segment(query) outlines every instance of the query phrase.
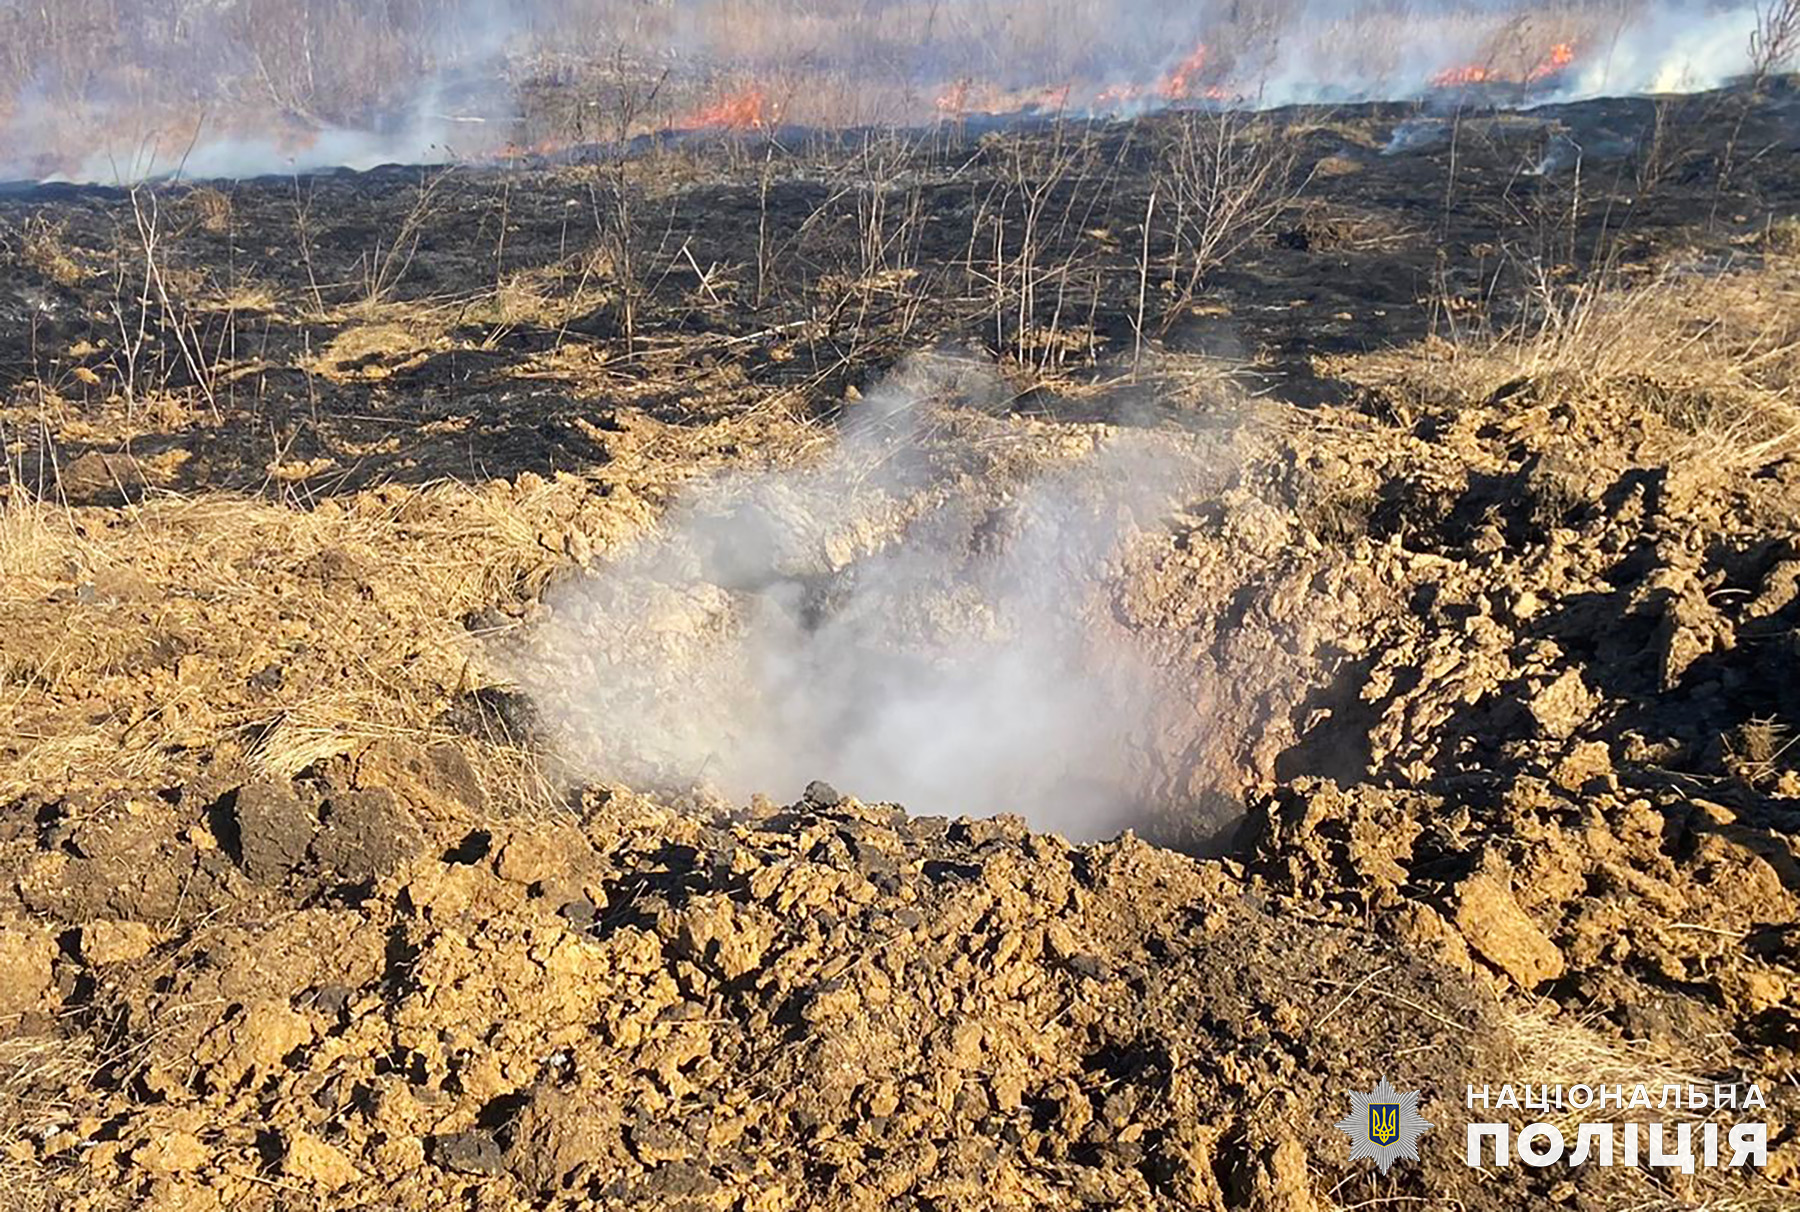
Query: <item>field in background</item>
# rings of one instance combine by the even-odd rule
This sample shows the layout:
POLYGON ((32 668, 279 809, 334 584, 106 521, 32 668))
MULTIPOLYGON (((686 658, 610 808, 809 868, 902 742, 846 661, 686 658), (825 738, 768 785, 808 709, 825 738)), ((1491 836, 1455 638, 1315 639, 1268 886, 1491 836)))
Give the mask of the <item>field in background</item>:
POLYGON ((233 0, 225 5, 84 0, 62 5, 0 5, 0 167, 0 177, 126 182, 153 175, 234 176, 390 162, 437 163, 548 151, 667 130, 916 125, 1014 113, 1129 116, 1162 108, 1416 99, 1434 105, 1539 103, 1564 97, 1705 91, 1740 75, 1762 73, 1792 50, 1793 6, 1709 8, 1651 2, 1341 8, 1286 0, 1176 7, 1137 0, 1045 0, 1027 9, 975 0, 952 3, 623 4, 541 0, 501 12, 463 2, 293 4, 290 0, 233 0))

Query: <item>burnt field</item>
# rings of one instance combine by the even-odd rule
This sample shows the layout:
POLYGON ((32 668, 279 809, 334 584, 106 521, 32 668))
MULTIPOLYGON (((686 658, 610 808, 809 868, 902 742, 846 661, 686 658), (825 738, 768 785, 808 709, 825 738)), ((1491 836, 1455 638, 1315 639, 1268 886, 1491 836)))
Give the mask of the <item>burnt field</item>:
POLYGON ((966 118, 926 129, 675 134, 495 163, 138 187, 23 185, 0 191, 0 1184, 28 1208, 926 1208, 1787 1207, 1797 1196, 1800 518, 1800 102, 1778 81, 1717 93, 1509 109, 1388 104, 1246 113, 1181 108, 1132 121, 966 118), (1468 1167, 1469 1085, 1755 1083, 1768 1095, 1766 1167, 1468 1167), (1421 1160, 1378 1174, 1331 1127, 1379 1076, 1423 1095, 1421 1160))
MULTIPOLYGON (((621 406, 681 426, 769 397, 797 416, 830 416, 846 387, 917 349, 950 345, 1018 368, 1020 411, 1066 412, 1081 389, 1155 375, 1158 359, 1197 360, 1256 378, 1256 393, 1301 406, 1344 401, 1356 388, 1317 372, 1317 360, 1439 338, 1456 342, 1534 323, 1557 291, 1664 268, 1703 273, 1724 266, 1793 202, 1791 99, 1781 94, 1744 118, 1728 96, 1593 102, 1521 113, 1473 109, 1439 114, 1400 104, 1243 117, 1162 116, 1135 123, 1034 120, 983 135, 958 122, 931 131, 671 136, 563 153, 586 167, 400 169, 127 192, 80 186, 17 187, 0 202, 14 272, 3 300, 12 436, 35 451, 48 431, 65 461, 130 450, 134 475, 160 487, 258 489, 274 462, 319 467, 295 483, 312 496, 391 482, 585 468, 603 454, 575 422, 603 423, 621 406), (158 424, 129 406, 139 396, 184 414, 158 424), (1721 185, 1722 142, 1739 121, 1736 162, 1721 185)), ((119 489, 109 476, 60 487, 73 502, 119 489)))

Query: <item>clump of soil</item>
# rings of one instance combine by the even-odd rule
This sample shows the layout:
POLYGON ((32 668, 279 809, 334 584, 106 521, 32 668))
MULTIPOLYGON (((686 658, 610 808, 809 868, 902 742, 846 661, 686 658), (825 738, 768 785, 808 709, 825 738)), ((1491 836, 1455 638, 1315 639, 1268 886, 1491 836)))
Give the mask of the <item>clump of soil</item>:
MULTIPOLYGON (((597 1195, 616 1206, 887 1206, 895 1199, 929 1199, 950 1206, 1036 1206, 1071 1195, 1093 1203, 1287 1206, 1310 1197, 1302 1157, 1335 1114, 1342 1077, 1394 1071, 1443 1100, 1483 1066, 1503 1064, 1501 1011, 1477 983, 1424 959, 1395 961, 1363 930, 1282 917, 1228 872, 1128 838, 1082 849, 1029 831, 1021 820, 915 819, 814 786, 805 802, 703 819, 620 793, 593 793, 567 823, 476 830, 447 846, 418 822, 468 816, 457 800, 379 794, 366 763, 287 786, 246 786, 212 811, 217 844, 197 866, 218 883, 200 902, 303 906, 200 922, 172 933, 144 926, 139 944, 93 951, 94 924, 81 930, 82 1011, 141 1044, 104 1060, 79 1119, 44 1127, 45 1162, 77 1153, 86 1192, 70 1206, 103 1206, 122 1191, 152 1206, 237 1206, 270 1183, 341 1201, 581 1204, 597 1195), (1404 1028, 1432 1061, 1390 1071, 1381 1039, 1404 1028), (380 833, 330 823, 350 810, 311 807, 367 801, 389 817, 380 833), (1434 1008, 1431 1019, 1411 1023, 1404 997, 1434 1008)), ((1446 1156, 1419 1180, 1467 1183, 1446 1156)))

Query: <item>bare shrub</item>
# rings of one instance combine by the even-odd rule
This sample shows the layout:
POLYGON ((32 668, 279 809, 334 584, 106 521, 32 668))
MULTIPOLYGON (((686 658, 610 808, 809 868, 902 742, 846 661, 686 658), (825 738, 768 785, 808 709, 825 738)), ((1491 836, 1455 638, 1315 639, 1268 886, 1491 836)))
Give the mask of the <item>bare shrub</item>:
POLYGON ((248 85, 259 89, 280 108, 318 123, 353 123, 369 111, 392 101, 394 89, 411 90, 415 81, 432 69, 433 32, 455 22, 458 6, 438 0, 414 0, 410 3, 374 6, 344 0, 300 4, 292 0, 232 0, 222 26, 230 34, 236 60, 243 60, 248 85))
POLYGON ((1752 92, 1759 94, 1771 78, 1793 63, 1800 46, 1800 0, 1774 0, 1766 7, 1759 6, 1756 26, 1750 37, 1750 53, 1752 92))
POLYGON ((666 81, 666 72, 648 76, 619 49, 610 60, 606 92, 595 104, 601 114, 603 159, 597 163, 588 184, 590 205, 598 245, 607 252, 620 295, 620 318, 628 356, 635 352, 642 295, 642 267, 636 203, 640 188, 636 177, 641 167, 632 153, 631 140, 639 125, 656 105, 666 81))
POLYGON ((448 171, 422 173, 415 194, 414 201, 391 238, 378 240, 361 258, 362 293, 361 304, 367 309, 374 309, 389 300, 405 278, 418 251, 420 243, 442 211, 441 190, 452 173, 448 171))
POLYGON ((1090 310, 1099 293, 1091 265, 1097 248, 1083 236, 1114 190, 1117 166, 1106 159, 1090 126, 1058 121, 1048 137, 1009 137, 989 144, 997 171, 978 207, 971 229, 968 262, 973 294, 986 294, 996 349, 1041 372, 1057 367, 1085 343, 1069 330, 1073 318, 1090 310))
POLYGON ((1737 163, 1739 144, 1750 113, 1762 100, 1769 83, 1800 51, 1800 0, 1774 0, 1766 7, 1758 6, 1756 23, 1749 37, 1747 87, 1736 94, 1731 130, 1726 139, 1717 176, 1711 217, 1716 218, 1721 200, 1732 179, 1737 163))
POLYGON ((1155 176, 1160 211, 1169 227, 1166 288, 1169 298, 1163 325, 1164 332, 1192 306, 1210 274, 1253 241, 1267 234, 1303 191, 1309 178, 1295 179, 1295 151, 1267 121, 1232 111, 1180 113, 1160 147, 1155 176))

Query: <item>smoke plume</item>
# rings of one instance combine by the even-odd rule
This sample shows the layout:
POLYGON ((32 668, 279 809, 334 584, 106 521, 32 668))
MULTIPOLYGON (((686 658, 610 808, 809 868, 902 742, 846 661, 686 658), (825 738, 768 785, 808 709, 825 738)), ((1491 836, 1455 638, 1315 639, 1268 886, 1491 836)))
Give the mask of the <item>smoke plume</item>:
POLYGON ((918 361, 855 404, 831 453, 801 469, 717 478, 695 486, 639 546, 548 595, 547 615, 509 655, 510 673, 534 697, 574 774, 672 790, 707 788, 740 803, 756 792, 791 801, 814 778, 866 799, 901 802, 916 813, 1023 813, 1039 826, 1091 837, 1129 824, 1147 788, 1146 731, 1178 687, 1164 681, 1144 644, 1114 619, 1117 555, 1133 535, 1163 518, 1199 469, 1153 431, 1095 431, 1075 449, 1046 450, 1012 424, 984 414, 987 378, 962 363, 918 361))
POLYGON ((1748 69, 1759 10, 1743 0, 1586 0, 1550 5, 1524 0, 1433 0, 1395 4, 1355 0, 1024 0, 898 0, 876 6, 848 0, 681 0, 649 7, 626 0, 531 0, 502 6, 463 0, 66 0, 46 5, 0 0, 0 160, 0 179, 126 182, 158 177, 240 177, 392 162, 424 163, 505 156, 661 129, 932 123, 980 112, 1127 116, 1170 105, 1217 104, 1250 107, 1371 100, 1447 101, 1471 83, 1494 91, 1490 100, 1521 107, 1593 96, 1713 89, 1748 69), (603 121, 625 79, 656 98, 622 133, 603 121))

